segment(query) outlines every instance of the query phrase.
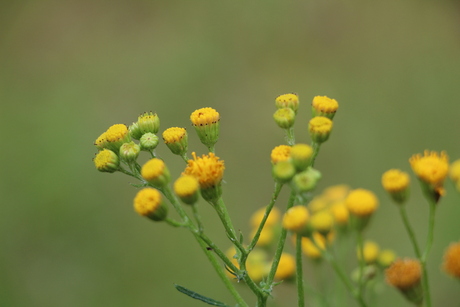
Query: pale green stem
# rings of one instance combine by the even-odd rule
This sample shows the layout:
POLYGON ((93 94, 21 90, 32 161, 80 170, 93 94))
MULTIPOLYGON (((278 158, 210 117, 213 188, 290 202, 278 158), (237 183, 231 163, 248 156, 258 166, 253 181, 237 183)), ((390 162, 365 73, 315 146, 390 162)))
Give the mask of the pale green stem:
POLYGON ((184 155, 181 155, 182 158, 185 162, 187 164, 189 159, 186 153, 182 154, 184 155))
POLYGON ((203 232, 204 228, 201 218, 201 216, 199 214, 198 209, 196 204, 193 204, 191 205, 193 214, 198 226, 198 230, 201 234, 203 232))
POLYGON ((405 207, 404 205, 399 205, 399 211, 403 221, 405 227, 408 234, 414 250, 416 255, 419 260, 421 260, 421 254, 419 246, 417 242, 415 234, 410 224, 405 207))
POLYGON ((187 226, 187 224, 181 223, 172 219, 167 217, 165 220, 165 222, 174 227, 183 227, 187 226))
POLYGON ((362 231, 358 231, 357 236, 357 245, 359 252, 360 256, 358 260, 359 260, 359 269, 358 290, 358 296, 362 298, 364 294, 364 281, 363 279, 365 263, 364 254, 364 247, 363 240, 362 231))
POLYGON ((429 204, 430 208, 429 215, 429 225, 427 239, 424 251, 420 260, 421 262, 423 273, 423 285, 425 301, 427 307, 431 307, 431 300, 430 289, 429 285, 428 274, 426 266, 428 256, 430 251, 432 247, 434 236, 435 214, 436 207, 436 203, 430 198, 429 204))
POLYGON ((286 135, 286 142, 287 142, 289 146, 291 146, 295 145, 295 143, 294 128, 292 127, 285 129, 286 135))
POLYGON ((310 166, 313 167, 317 156, 319 152, 321 144, 313 141, 312 142, 313 153, 310 162, 310 166))
POLYGON ((214 256, 208 249, 208 246, 212 248, 215 253, 220 252, 218 254, 221 258, 227 265, 233 269, 237 269, 234 266, 222 252, 209 239, 209 242, 203 242, 204 239, 200 236, 199 232, 193 224, 187 214, 180 205, 179 202, 167 185, 161 191, 171 203, 183 220, 192 233, 202 249, 210 261, 216 272, 232 295, 240 306, 248 306, 225 274, 224 270, 221 265, 214 256))
POLYGON ((281 183, 277 182, 275 184, 275 190, 272 196, 272 198, 269 204, 266 208, 266 209, 265 213, 255 234, 254 237, 246 250, 248 254, 249 253, 251 252, 257 243, 264 226, 273 207, 281 190, 283 185, 281 183))
POLYGON ((298 305, 299 307, 303 307, 305 306, 304 285, 303 277, 302 258, 302 236, 298 234, 296 236, 296 278, 298 297, 298 305))

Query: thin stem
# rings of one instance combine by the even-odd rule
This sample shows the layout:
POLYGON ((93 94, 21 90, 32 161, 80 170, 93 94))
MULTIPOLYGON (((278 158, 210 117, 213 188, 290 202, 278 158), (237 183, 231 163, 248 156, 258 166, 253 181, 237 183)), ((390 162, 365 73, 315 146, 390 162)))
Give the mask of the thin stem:
POLYGON ((291 146, 295 145, 295 143, 294 128, 292 127, 285 129, 286 135, 286 140, 289 146, 291 146))
POLYGON ((183 227, 188 225, 180 222, 179 222, 167 217, 165 220, 165 222, 174 227, 183 227))
POLYGON ((188 163, 189 158, 188 158, 186 153, 182 154, 184 155, 181 155, 182 159, 186 162, 184 163, 188 163))
POLYGON ((281 190, 283 185, 281 183, 277 182, 275 184, 275 189, 272 196, 270 203, 267 205, 265 213, 252 240, 246 250, 248 254, 249 253, 251 252, 257 243, 264 226, 273 207, 281 190))
POLYGON ((305 305, 304 287, 302 262, 302 236, 298 234, 297 233, 296 240, 296 278, 298 297, 298 306, 300 307, 304 307, 305 305))
POLYGON ((140 178, 136 175, 132 173, 131 172, 126 170, 120 166, 118 170, 119 171, 129 176, 133 177, 142 181, 144 181, 144 180, 140 178))
POLYGON ((229 216, 228 212, 222 198, 220 198, 215 202, 211 202, 217 213, 222 222, 223 225, 226 231, 227 235, 234 245, 243 253, 245 253, 245 249, 241 243, 238 239, 231 220, 229 216))
POLYGON ((435 213, 436 207, 436 202, 430 199, 429 203, 430 208, 429 215, 429 225, 427 239, 424 251, 420 259, 422 267, 423 275, 423 286, 426 305, 427 307, 431 307, 431 299, 429 283, 428 274, 426 266, 428 256, 430 251, 432 247, 434 236, 435 213))
POLYGON ((201 216, 199 214, 198 209, 196 204, 193 204, 191 205, 193 214, 198 226, 198 230, 201 234, 203 232, 204 228, 201 218, 201 216))
POLYGON ((310 162, 310 166, 313 167, 317 156, 319 152, 321 144, 313 141, 312 142, 313 153, 310 162))
MULTIPOLYGON (((284 228, 282 228, 280 236, 275 253, 271 268, 267 278, 267 282, 266 283, 270 288, 271 289, 275 274, 277 270, 279 263, 284 247, 286 239, 287 234, 287 230, 284 228)), ((292 191, 289 199, 286 211, 291 208, 294 204, 296 198, 296 194, 295 191, 292 191)))
POLYGON ((363 297, 364 287, 364 279, 363 281, 364 273, 365 260, 364 257, 364 247, 363 240, 362 231, 358 231, 357 236, 357 245, 359 252, 360 256, 358 260, 359 260, 359 268, 358 289, 358 293, 359 297, 363 297))
POLYGON ((415 253, 418 259, 421 260, 421 254, 419 246, 417 242, 415 234, 410 224, 407 214, 406 209, 404 205, 399 205, 399 211, 403 221, 405 227, 407 231, 415 253))

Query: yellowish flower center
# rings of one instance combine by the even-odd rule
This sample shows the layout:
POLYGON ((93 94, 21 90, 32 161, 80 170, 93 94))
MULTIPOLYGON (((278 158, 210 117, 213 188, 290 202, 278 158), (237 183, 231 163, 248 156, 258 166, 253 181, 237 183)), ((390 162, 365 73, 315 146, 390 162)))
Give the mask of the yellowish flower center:
POLYGON ((176 194, 180 197, 187 197, 192 195, 196 193, 196 192, 199 188, 199 184, 196 178, 192 176, 188 175, 184 175, 175 181, 174 186, 174 190, 176 194))
POLYGON ((134 199, 134 207, 136 212, 143 216, 148 216, 157 210, 161 203, 161 195, 159 191, 155 189, 151 188, 145 188, 139 191, 134 199))
POLYGON ((444 255, 444 260, 443 267, 446 272, 451 275, 457 278, 460 278, 460 242, 456 242, 451 244, 446 251, 444 255))
POLYGON ((271 161, 274 165, 275 164, 281 161, 285 161, 289 159, 290 157, 291 147, 287 145, 281 145, 274 148, 271 153, 271 161))
POLYGON ((98 153, 94 159, 94 161, 96 169, 101 170, 102 170, 106 169, 109 164, 112 163, 117 162, 115 161, 114 160, 114 154, 112 151, 105 149, 98 153))
POLYGON ((349 211, 353 214, 360 217, 365 217, 371 214, 377 209, 378 205, 378 200, 374 194, 370 191, 363 189, 357 189, 351 191, 346 198, 345 203, 349 211))
POLYGON ((312 118, 309 123, 309 131, 315 134, 321 134, 319 135, 329 134, 331 131, 333 126, 333 122, 329 118, 321 116, 317 116, 313 118, 312 118))
POLYGON ((445 152, 438 153, 433 151, 432 152, 425 150, 423 157, 419 154, 413 155, 409 160, 409 161, 414 172, 421 180, 436 187, 442 186, 444 180, 448 174, 449 169, 448 158, 445 152))
POLYGON ((157 158, 153 158, 144 164, 141 170, 141 173, 142 177, 148 181, 152 180, 157 178, 163 174, 166 166, 163 160, 157 158))
POLYGON ((397 169, 391 169, 383 174, 382 179, 382 184, 385 190, 390 193, 400 192, 403 191, 408 188, 410 181, 409 176, 408 174, 397 169))
POLYGON ((397 259, 385 272, 386 280, 389 284, 402 290, 406 290, 416 285, 420 282, 421 276, 421 266, 419 261, 411 259, 403 259, 405 260, 397 259))
POLYGON ((290 230, 295 232, 297 231, 301 231, 305 229, 309 218, 309 214, 308 210, 305 206, 299 205, 291 208, 284 214, 282 224, 285 229, 290 230))
POLYGON ((320 112, 327 113, 334 113, 337 111, 338 107, 338 102, 334 99, 332 99, 326 96, 315 96, 312 103, 313 108, 320 112))
POLYGON ((180 141, 186 134, 186 129, 177 127, 171 127, 164 131, 162 137, 163 135, 163 140, 164 140, 166 144, 172 143, 176 143, 180 141))
POLYGON ((126 125, 122 124, 116 124, 109 127, 109 128, 105 133, 105 137, 108 142, 116 142, 125 138, 128 133, 128 128, 126 125))
POLYGON ((220 116, 218 112, 214 109, 209 107, 205 108, 202 108, 195 111, 191 114, 190 119, 193 125, 196 126, 201 126, 216 123, 220 120, 220 116))
POLYGON ((223 173, 225 168, 224 161, 219 159, 214 153, 209 153, 209 155, 202 155, 202 157, 197 157, 195 152, 192 152, 193 160, 188 160, 188 165, 185 170, 183 174, 188 175, 194 176, 198 181, 200 185, 201 189, 211 188, 220 183, 223 177, 223 173))

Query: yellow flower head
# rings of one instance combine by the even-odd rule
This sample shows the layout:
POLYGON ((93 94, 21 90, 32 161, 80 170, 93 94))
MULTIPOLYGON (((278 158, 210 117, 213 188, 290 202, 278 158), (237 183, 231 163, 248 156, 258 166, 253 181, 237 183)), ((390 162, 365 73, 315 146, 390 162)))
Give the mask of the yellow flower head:
POLYGON ((394 193, 403 191, 407 189, 409 185, 410 182, 409 175, 406 173, 397 169, 391 169, 383 174, 382 179, 382 184, 385 190, 390 193, 394 193))
POLYGON ((99 149, 103 149, 105 146, 107 142, 106 135, 106 133, 104 132, 97 138, 94 144, 99 149))
POLYGON ((302 237, 302 250, 304 254, 308 257, 312 259, 320 259, 322 255, 321 249, 322 250, 324 250, 326 246, 326 240, 323 236, 316 232, 312 234, 316 244, 313 243, 310 238, 304 237, 302 237), (319 247, 320 249, 317 248, 319 247))
POLYGON ((308 210, 305 206, 299 205, 291 208, 284 213, 282 224, 285 229, 295 232, 302 233, 306 229, 307 223, 309 219, 309 214, 308 210))
POLYGON ((291 149, 290 155, 293 163, 297 169, 298 171, 302 171, 306 169, 309 165, 310 159, 312 157, 313 151, 312 147, 308 145, 304 144, 295 144, 291 149))
POLYGON ((386 281, 391 285, 401 290, 407 290, 419 284, 421 279, 421 266, 419 260, 409 259, 405 259, 403 260, 399 259, 394 261, 392 265, 385 271, 386 281))
POLYGON ((310 135, 313 141, 317 143, 322 143, 326 141, 329 137, 330 134, 332 130, 333 124, 332 120, 326 117, 322 116, 316 116, 311 119, 309 123, 309 129, 310 135))
POLYGON ((295 112, 297 112, 299 103, 299 98, 297 94, 291 93, 289 94, 284 94, 279 96, 275 99, 275 103, 277 108, 290 108, 295 112))
POLYGON ((283 280, 288 279, 294 276, 295 274, 296 268, 296 264, 295 257, 290 254, 286 253, 283 252, 281 255, 277 270, 274 277, 275 280, 283 280))
POLYGON ((119 166, 119 159, 117 155, 112 151, 107 149, 103 149, 98 153, 94 159, 94 161, 96 169, 102 172, 108 172, 112 173, 118 170, 119 166))
POLYGON ((129 136, 128 128, 126 125, 122 124, 116 124, 109 127, 109 128, 105 133, 105 139, 109 142, 114 143, 119 141, 125 139, 128 134, 129 136))
POLYGON ((453 243, 448 247, 444 254, 444 258, 443 267, 445 271, 446 272, 450 275, 457 278, 460 278, 460 240, 459 242, 453 243))
MULTIPOLYGON (((368 264, 376 262, 377 259, 379 255, 380 249, 377 243, 376 243, 372 241, 368 241, 364 242, 363 248, 364 262, 368 264)), ((357 255, 358 259, 362 259, 360 250, 358 247, 357 251, 357 255)))
POLYGON ((134 207, 136 212, 143 216, 145 216, 157 221, 163 220, 166 216, 167 211, 165 206, 162 205, 162 198, 160 193, 158 190, 151 188, 144 188, 138 192, 134 200, 134 207))
POLYGON ((339 225, 345 225, 348 223, 349 217, 349 212, 344 202, 339 202, 332 204, 329 210, 330 210, 334 218, 335 223, 339 225))
POLYGON ((293 147, 286 145, 281 145, 274 148, 271 153, 271 161, 274 165, 275 164, 281 161, 285 161, 289 159, 290 158, 291 148, 293 147))
POLYGON ((339 106, 337 101, 334 99, 329 98, 325 96, 316 96, 313 98, 312 107, 313 115, 316 116, 325 116, 331 119, 332 119, 336 112, 339 106))
POLYGON ((438 153, 434 151, 425 150, 423 156, 419 154, 414 155, 409 159, 412 169, 419 179, 426 183, 431 185, 435 188, 441 188, 445 179, 448 174, 449 168, 448 157, 445 152, 438 153))
POLYGON ((374 194, 370 191, 363 189, 355 189, 350 192, 346 198, 345 203, 350 213, 351 213, 359 217, 366 217, 371 215, 377 208, 379 204, 378 200, 374 194))
POLYGON ((333 203, 339 201, 343 201, 346 197, 348 194, 350 189, 347 185, 342 184, 338 185, 331 186, 325 189, 322 194, 327 201, 333 203))
POLYGON ((224 161, 219 159, 214 153, 210 153, 207 155, 202 154, 202 157, 197 157, 195 152, 192 153, 193 160, 188 160, 188 165, 185 170, 183 174, 188 175, 194 176, 198 181, 200 185, 201 189, 205 189, 212 188, 219 184, 222 180, 225 167, 224 166, 224 161))
POLYGON ((331 231, 334 224, 334 220, 332 214, 327 211, 319 211, 321 212, 314 213, 311 217, 311 222, 310 222, 312 229, 324 235, 328 234, 331 231))
POLYGON ((165 130, 162 135, 163 137, 164 142, 167 144, 172 143, 176 143, 181 141, 186 135, 186 128, 172 127, 165 130))
POLYGON ((396 259, 396 255, 394 251, 393 250, 385 249, 387 250, 382 250, 379 254, 378 258, 378 262, 381 266, 385 268, 390 266, 394 261, 396 259))
POLYGON ((312 212, 318 212, 324 210, 328 207, 328 203, 324 196, 323 195, 320 195, 316 196, 309 202, 308 207, 311 211, 312 212))
POLYGON ((220 120, 220 116, 218 112, 214 109, 209 107, 205 107, 207 108, 203 108, 196 110, 191 114, 190 119, 191 121, 194 126, 200 126, 209 125, 215 123, 216 123, 220 120))
POLYGON ((144 164, 141 169, 141 174, 144 179, 153 184, 157 186, 163 186, 169 182, 170 176, 169 171, 166 166, 163 160, 157 158, 153 158, 144 164))
POLYGON ((193 176, 187 175, 183 175, 175 181, 174 186, 174 190, 177 196, 183 201, 188 204, 192 204, 196 202, 198 198, 198 191, 200 187, 197 179, 193 176))
MULTIPOLYGON (((265 223, 265 227, 272 227, 276 225, 279 222, 280 218, 280 210, 275 207, 273 207, 265 223)), ((255 228, 259 226, 265 214, 266 209, 267 208, 263 207, 259 209, 252 215, 250 222, 252 227, 255 228)))

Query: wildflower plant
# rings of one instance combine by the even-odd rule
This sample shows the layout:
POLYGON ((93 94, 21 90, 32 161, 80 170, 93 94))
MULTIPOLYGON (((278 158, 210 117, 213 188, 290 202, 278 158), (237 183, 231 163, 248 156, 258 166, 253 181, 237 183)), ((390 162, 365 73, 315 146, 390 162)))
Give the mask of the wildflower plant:
MULTIPOLYGON (((271 162, 274 190, 269 203, 256 211, 250 219, 251 234, 246 237, 234 227, 223 198, 222 182, 225 170, 224 153, 217 154, 216 145, 219 139, 220 115, 215 109, 208 107, 195 110, 190 117, 191 124, 208 153, 198 156, 194 150, 189 154, 187 129, 182 127, 169 127, 162 132, 162 139, 173 155, 185 162, 182 175, 171 174, 165 162, 154 151, 159 144, 160 118, 155 112, 144 112, 132 125, 117 124, 110 127, 95 140, 97 154, 93 160, 97 171, 111 173, 120 172, 139 180, 134 186, 139 189, 133 201, 135 212, 155 222, 164 222, 173 227, 180 227, 190 232, 222 281, 235 300, 234 306, 249 306, 239 291, 240 284, 246 285, 255 297, 257 307, 265 307, 281 282, 296 285, 298 307, 306 306, 306 289, 323 300, 322 306, 331 305, 307 280, 303 270, 303 262, 305 257, 315 265, 329 265, 358 307, 370 306, 372 297, 376 294, 375 285, 383 280, 400 291, 409 302, 419 306, 431 306, 427 262, 434 236, 435 211, 445 193, 444 182, 449 175, 458 189, 460 178, 460 165, 458 161, 449 167, 447 153, 430 151, 414 155, 409 161, 429 204, 428 237, 423 251, 419 246, 405 210, 409 197, 410 175, 394 168, 382 174, 382 186, 396 204, 417 258, 399 258, 392 249, 383 249, 375 242, 365 237, 365 232, 381 204, 374 192, 363 188, 351 188, 345 185, 332 186, 319 193, 315 189, 323 174, 313 166, 321 148, 330 137, 339 105, 336 100, 323 96, 314 96, 311 106, 312 117, 308 124, 311 144, 300 144, 295 141, 294 127, 301 103, 297 94, 283 94, 275 99, 276 110, 273 116, 275 123, 285 131, 285 144, 278 145, 266 156, 271 162), (200 201, 207 202, 216 212, 229 240, 228 246, 217 246, 209 235, 196 205, 200 201), (349 271, 340 260, 344 255, 339 245, 350 244, 349 236, 355 239, 349 251, 354 251, 355 268, 349 271), (289 189, 290 195, 287 204, 275 206, 282 189, 289 189), (138 161, 139 156, 148 153, 151 158, 141 166, 138 161), (167 215, 170 210, 176 211, 178 220, 167 215)), ((460 247, 458 242, 452 244, 445 252, 443 268, 453 278, 460 278, 460 247)), ((180 292, 214 306, 231 306, 182 286, 174 285, 180 292)))

